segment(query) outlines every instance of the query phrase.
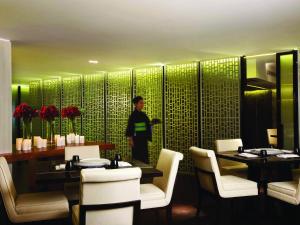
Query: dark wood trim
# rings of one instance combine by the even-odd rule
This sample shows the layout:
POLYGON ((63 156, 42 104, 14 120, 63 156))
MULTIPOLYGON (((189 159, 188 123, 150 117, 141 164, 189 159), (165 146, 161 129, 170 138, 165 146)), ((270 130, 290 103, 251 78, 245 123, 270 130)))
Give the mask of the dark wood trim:
POLYGON ((162 125, 163 133, 162 131, 163 137, 163 148, 166 148, 166 115, 165 98, 165 87, 166 71, 166 66, 162 66, 162 125))
MULTIPOLYGON (((21 131, 21 119, 19 118, 17 118, 15 119, 16 123, 16 133, 17 137, 21 137, 22 136, 21 131)), ((21 102, 21 86, 19 85, 17 89, 17 93, 16 106, 20 104, 21 102)))
POLYGON ((201 66, 200 62, 197 62, 197 89, 198 99, 197 103, 198 115, 198 146, 201 147, 202 147, 201 130, 201 125, 202 125, 201 121, 202 117, 201 112, 202 93, 201 95, 202 86, 202 82, 201 77, 202 79, 201 72, 201 66))
POLYGON ((89 211, 99 210, 116 209, 120 208, 133 207, 134 212, 133 219, 133 225, 138 225, 138 223, 140 212, 140 207, 141 203, 139 199, 138 201, 134 201, 118 203, 105 204, 91 205, 80 205, 80 213, 79 215, 80 225, 86 225, 86 212, 89 211))
POLYGON ((242 56, 240 59, 240 133, 242 140, 245 139, 244 129, 244 124, 243 122, 245 118, 244 111, 243 107, 245 103, 245 93, 247 82, 247 60, 245 56, 242 56))

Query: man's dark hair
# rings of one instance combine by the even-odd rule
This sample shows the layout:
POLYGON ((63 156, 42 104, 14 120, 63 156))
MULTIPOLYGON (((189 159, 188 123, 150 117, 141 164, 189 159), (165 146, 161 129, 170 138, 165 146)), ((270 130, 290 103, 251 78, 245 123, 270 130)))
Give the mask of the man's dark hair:
POLYGON ((135 96, 137 97, 133 98, 132 102, 134 103, 132 104, 136 104, 140 101, 144 99, 140 96, 135 96))

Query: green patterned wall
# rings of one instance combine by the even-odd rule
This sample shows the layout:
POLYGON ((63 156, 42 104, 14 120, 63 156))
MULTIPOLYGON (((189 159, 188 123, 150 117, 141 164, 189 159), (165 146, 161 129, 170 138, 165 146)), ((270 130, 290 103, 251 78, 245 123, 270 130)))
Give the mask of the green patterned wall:
MULTIPOLYGON (((58 109, 60 112, 61 108, 61 80, 57 78, 58 79, 48 79, 43 81, 43 105, 47 106, 50 105, 55 105, 58 109)), ((60 134, 61 132, 61 119, 60 117, 55 119, 55 134, 60 134)), ((45 138, 46 132, 46 122, 43 122, 43 134, 45 138)))
POLYGON ((201 137, 202 147, 211 149, 215 149, 215 139, 221 139, 240 138, 240 59, 236 57, 237 58, 232 58, 213 60, 209 60, 201 62, 201 74, 202 78, 201 91, 201 137))
POLYGON ((192 172, 192 160, 189 153, 189 148, 192 146, 199 146, 198 119, 198 63, 196 62, 183 64, 171 65, 166 65, 165 88, 165 111, 166 119, 165 117, 166 133, 166 148, 184 153, 184 160, 180 164, 180 170, 184 172, 192 172))
POLYGON ((104 142, 105 138, 105 117, 104 119, 105 110, 104 91, 105 73, 100 73, 102 74, 88 75, 83 76, 83 106, 84 112, 82 120, 84 126, 82 127, 84 136, 87 141, 100 141, 104 142))
MULTIPOLYGON (((49 79, 42 82, 31 81, 30 86, 30 97, 32 105, 41 105, 42 98, 44 105, 55 104, 59 109, 70 105, 74 105, 84 109, 82 118, 77 119, 77 132, 85 135, 87 141, 104 141, 116 144, 116 150, 108 152, 107 157, 112 158, 116 152, 121 153, 124 159, 131 158, 131 152, 125 134, 128 118, 133 108, 131 101, 133 95, 142 95, 145 100, 145 111, 150 119, 154 118, 165 119, 164 123, 153 128, 153 142, 149 144, 150 164, 155 165, 164 141, 165 147, 183 153, 185 158, 180 164, 180 172, 192 172, 192 161, 188 150, 190 146, 201 146, 205 148, 214 148, 215 139, 234 138, 240 137, 240 58, 230 58, 228 59, 211 60, 171 65, 163 67, 150 67, 137 69, 133 71, 123 71, 80 76, 65 77, 60 79, 49 79), (38 94, 42 92, 43 96, 38 94)), ((66 119, 56 119, 56 133, 67 134, 69 131, 66 119)))
MULTIPOLYGON (((70 77, 62 78, 62 87, 61 104, 62 108, 69 106, 76 106, 80 109, 81 109, 82 97, 82 85, 81 76, 74 76, 70 77)), ((61 131, 62 135, 64 135, 69 133, 69 127, 70 125, 68 119, 64 118, 62 121, 61 131)), ((79 117, 75 119, 76 125, 76 132, 77 134, 81 134, 81 117, 79 117)))
POLYGON ((106 113, 106 142, 116 143, 116 151, 109 151, 108 157, 112 158, 114 156, 115 152, 119 152, 123 157, 123 158, 127 158, 131 157, 131 151, 129 148, 127 139, 125 136, 125 132, 129 116, 131 112, 132 106, 131 101, 132 97, 131 95, 132 79, 132 75, 131 71, 123 71, 121 72, 109 72, 107 76, 106 103, 107 110, 106 113))
MULTIPOLYGON (((145 104, 144 110, 150 119, 156 118, 163 119, 163 109, 162 105, 163 87, 162 89, 163 81, 163 67, 150 67, 148 68, 143 68, 134 70, 135 89, 134 92, 136 96, 140 95, 144 98, 145 104)), ((152 133, 152 142, 149 142, 149 156, 150 164, 156 165, 159 154, 163 146, 163 136, 162 123, 157 125, 153 126, 152 133)))
MULTIPOLYGON (((42 81, 40 80, 36 80, 38 81, 31 81, 29 84, 29 100, 28 104, 29 104, 34 108, 39 110, 41 108, 42 104, 42 81)), ((41 120, 38 118, 34 118, 32 124, 32 134, 35 135, 39 136, 41 134, 42 130, 41 120)))

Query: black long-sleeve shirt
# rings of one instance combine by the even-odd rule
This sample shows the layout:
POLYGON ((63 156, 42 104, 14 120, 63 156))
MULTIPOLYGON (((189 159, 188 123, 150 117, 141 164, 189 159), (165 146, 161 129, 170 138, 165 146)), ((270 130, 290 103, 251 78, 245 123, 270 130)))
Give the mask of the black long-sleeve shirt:
POLYGON ((129 118, 127 127, 126 132, 126 136, 129 137, 140 137, 138 136, 147 137, 148 141, 152 141, 152 133, 151 128, 150 121, 147 115, 143 112, 135 109, 132 113, 129 118))

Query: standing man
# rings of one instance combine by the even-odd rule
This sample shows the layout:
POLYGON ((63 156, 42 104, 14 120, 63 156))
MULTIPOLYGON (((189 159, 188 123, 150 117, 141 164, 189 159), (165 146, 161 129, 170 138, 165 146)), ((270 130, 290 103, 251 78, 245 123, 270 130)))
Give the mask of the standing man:
POLYGON ((152 141, 152 137, 150 121, 148 117, 142 110, 144 107, 144 101, 142 97, 141 96, 137 96, 132 101, 135 107, 135 109, 132 113, 129 118, 127 127, 126 131, 126 135, 128 138, 129 145, 132 149, 132 155, 133 159, 136 159, 146 163, 149 163, 148 152, 148 141, 152 141))

